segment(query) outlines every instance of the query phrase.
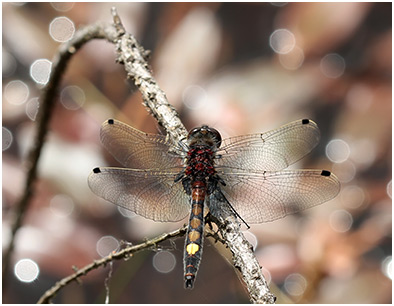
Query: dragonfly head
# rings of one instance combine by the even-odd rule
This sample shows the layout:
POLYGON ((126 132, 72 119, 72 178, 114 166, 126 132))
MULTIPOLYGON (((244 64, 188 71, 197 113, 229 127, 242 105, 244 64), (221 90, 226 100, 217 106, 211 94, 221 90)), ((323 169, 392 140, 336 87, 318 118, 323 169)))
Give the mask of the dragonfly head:
POLYGON ((208 145, 212 147, 219 148, 221 144, 222 139, 220 134, 216 129, 203 125, 203 126, 195 128, 190 131, 188 135, 188 141, 189 145, 208 145))

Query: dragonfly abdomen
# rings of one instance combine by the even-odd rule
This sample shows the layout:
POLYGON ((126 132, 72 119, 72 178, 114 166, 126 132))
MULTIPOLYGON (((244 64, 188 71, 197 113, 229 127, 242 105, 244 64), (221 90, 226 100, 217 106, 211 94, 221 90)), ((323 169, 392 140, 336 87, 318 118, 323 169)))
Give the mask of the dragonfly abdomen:
POLYGON ((192 184, 191 211, 185 243, 184 265, 185 287, 191 289, 193 288, 193 283, 197 273, 200 263, 202 254, 203 236, 204 222, 203 217, 203 213, 206 190, 206 183, 203 181, 194 181, 192 184))

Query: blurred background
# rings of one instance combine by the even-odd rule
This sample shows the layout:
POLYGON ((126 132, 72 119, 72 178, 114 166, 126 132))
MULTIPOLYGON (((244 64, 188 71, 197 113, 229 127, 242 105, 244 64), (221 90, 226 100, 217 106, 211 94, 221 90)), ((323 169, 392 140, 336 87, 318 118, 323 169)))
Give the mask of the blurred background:
MULTIPOLYGON (((3 255, 10 239, 10 227, 15 217, 14 209, 23 192, 27 167, 26 156, 32 145, 37 123, 36 118, 42 88, 47 82, 52 60, 60 44, 70 39, 79 27, 99 21, 111 22, 110 6, 116 6, 126 29, 136 37, 145 48, 152 51, 150 62, 155 77, 188 129, 204 123, 217 128, 224 137, 266 131, 296 119, 310 118, 319 125, 323 137, 316 149, 293 167, 332 170, 342 182, 341 192, 335 199, 297 215, 267 224, 253 225, 245 234, 254 245, 261 266, 279 303, 391 303, 392 299, 392 103, 392 3, 64 3, 3 3, 2 92, 2 183, 3 215, 2 232, 3 255)), ((118 164, 99 143, 99 127, 108 118, 119 119, 145 132, 160 133, 159 127, 143 106, 140 94, 126 76, 123 66, 115 63, 114 46, 101 39, 90 42, 74 56, 64 77, 39 165, 39 178, 35 183, 35 192, 18 235, 9 274, 4 278, 3 303, 33 303, 57 281, 73 273, 72 266, 81 267, 121 246, 122 240, 135 244, 145 239, 180 227, 187 220, 177 223, 156 223, 134 215, 96 197, 87 187, 87 177, 93 167, 118 164)), ((110 267, 99 269, 82 278, 82 285, 73 283, 62 290, 53 301, 57 303, 104 303, 108 283, 110 303, 248 303, 248 295, 231 264, 231 255, 218 244, 206 238, 202 264, 193 291, 183 289, 182 261, 184 238, 166 242, 159 250, 142 252, 126 261, 114 262, 111 278, 110 267)))

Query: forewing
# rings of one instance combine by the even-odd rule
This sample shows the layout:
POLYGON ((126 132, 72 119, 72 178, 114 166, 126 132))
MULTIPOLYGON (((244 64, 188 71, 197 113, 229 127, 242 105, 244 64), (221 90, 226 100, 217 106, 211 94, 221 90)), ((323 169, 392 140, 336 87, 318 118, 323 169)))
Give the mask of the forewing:
POLYGON ((136 169, 153 169, 182 166, 183 161, 182 157, 170 152, 171 144, 164 135, 157 135, 145 133, 119 121, 113 119, 109 119, 103 123, 100 132, 101 141, 106 149, 123 165, 126 167, 136 169))
POLYGON ((244 171, 234 170, 228 169, 227 173, 218 173, 227 185, 220 187, 224 195, 237 212, 246 222, 253 223, 260 223, 272 221, 323 203, 335 197, 338 193, 340 189, 340 184, 335 175, 325 170, 289 170, 285 171, 253 173, 244 171))
POLYGON ((140 170, 102 167, 94 169, 88 178, 88 183, 91 190, 97 195, 117 205, 127 209, 143 217, 157 221, 178 221, 184 218, 189 212, 190 205, 188 197, 184 191, 181 183, 175 183, 174 180, 177 175, 175 170, 168 171, 140 170))
POLYGON ((223 140, 222 147, 218 150, 217 155, 221 157, 216 160, 217 168, 226 167, 244 169, 252 171, 275 171, 282 170, 300 159, 310 152, 318 143, 320 138, 319 130, 315 122, 308 119, 303 119, 292 122, 279 128, 265 133, 240 136, 230 138, 223 140))

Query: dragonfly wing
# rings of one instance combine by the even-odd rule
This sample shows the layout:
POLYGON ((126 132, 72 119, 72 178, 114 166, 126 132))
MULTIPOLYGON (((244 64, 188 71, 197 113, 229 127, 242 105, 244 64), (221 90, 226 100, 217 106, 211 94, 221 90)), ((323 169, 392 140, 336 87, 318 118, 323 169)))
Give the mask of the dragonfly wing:
POLYGON ((240 170, 229 169, 224 173, 218 173, 227 185, 220 187, 224 195, 237 212, 246 222, 253 223, 260 223, 267 222, 282 218, 286 216, 323 203, 335 197, 338 193, 340 189, 340 184, 335 175, 325 170, 287 170, 275 172, 265 172, 253 173, 240 170))
POLYGON ((182 166, 183 160, 181 156, 169 152, 171 147, 171 143, 165 136, 145 133, 119 121, 113 119, 109 119, 103 123, 100 132, 101 141, 106 149, 123 165, 126 167, 134 169, 156 169, 165 167, 182 166))
POLYGON ((97 195, 117 205, 132 211, 141 216, 156 221, 178 221, 184 218, 188 214, 190 209, 189 198, 184 191, 181 183, 175 183, 174 180, 178 173, 176 170, 169 170, 163 171, 157 170, 139 170, 119 168, 100 167, 94 169, 88 178, 88 183, 91 190, 97 195))
POLYGON ((217 153, 222 158, 218 158, 216 163, 218 168, 222 167, 241 168, 253 171, 275 171, 282 170, 300 159, 310 152, 318 143, 320 139, 320 133, 316 123, 308 119, 303 119, 292 122, 279 128, 265 133, 248 135, 234 137, 223 140, 222 146, 217 153))

